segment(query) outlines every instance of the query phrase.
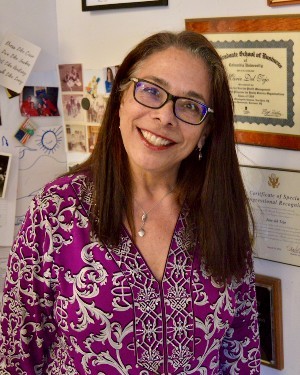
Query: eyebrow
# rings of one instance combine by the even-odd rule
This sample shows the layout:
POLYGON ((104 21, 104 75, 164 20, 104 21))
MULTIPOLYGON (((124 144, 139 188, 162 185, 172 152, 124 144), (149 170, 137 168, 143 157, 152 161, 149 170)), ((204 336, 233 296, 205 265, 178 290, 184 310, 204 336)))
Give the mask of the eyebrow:
MULTIPOLYGON (((163 79, 155 76, 145 76, 144 79, 152 81, 155 83, 156 83, 164 88, 166 87, 167 90, 169 90, 169 83, 163 79)), ((200 94, 192 90, 188 91, 183 94, 183 97, 194 98, 192 99, 198 100, 204 103, 205 103, 205 101, 204 97, 200 94)))

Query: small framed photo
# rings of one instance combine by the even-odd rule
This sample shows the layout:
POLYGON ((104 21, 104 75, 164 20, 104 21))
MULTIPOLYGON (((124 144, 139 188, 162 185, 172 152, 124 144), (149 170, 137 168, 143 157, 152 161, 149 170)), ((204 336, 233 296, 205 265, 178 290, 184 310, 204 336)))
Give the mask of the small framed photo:
POLYGON ((0 152, 0 198, 5 198, 5 193, 6 191, 8 178, 11 161, 11 154, 4 153, 0 152))
POLYGON ((284 366, 283 345, 282 320, 281 284, 281 280, 273 277, 256 274, 256 290, 258 310, 258 317, 260 337, 261 364, 280 370, 282 370, 284 366))
POLYGON ((135 7, 156 6, 164 6, 168 5, 168 0, 134 0, 130 1, 126 0, 82 0, 82 11, 86 11, 101 10, 109 9, 130 8, 135 7))

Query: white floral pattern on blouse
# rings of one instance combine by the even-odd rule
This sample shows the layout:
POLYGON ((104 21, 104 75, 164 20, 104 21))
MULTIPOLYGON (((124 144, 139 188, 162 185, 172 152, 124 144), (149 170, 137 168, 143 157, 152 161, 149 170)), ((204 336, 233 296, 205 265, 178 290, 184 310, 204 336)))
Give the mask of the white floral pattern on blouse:
POLYGON ((116 248, 99 243, 92 234, 88 216, 92 193, 92 185, 84 174, 60 178, 49 184, 33 199, 10 254, 3 298, 3 310, 0 317, 0 373, 14 375, 62 375, 116 375, 189 374, 218 375, 223 374, 256 375, 260 373, 259 341, 254 276, 253 270, 248 270, 240 282, 233 280, 226 285, 220 285, 205 271, 203 263, 196 254, 197 247, 186 225, 187 210, 183 209, 178 219, 171 242, 163 279, 158 283, 125 228, 120 232, 120 243, 116 248))

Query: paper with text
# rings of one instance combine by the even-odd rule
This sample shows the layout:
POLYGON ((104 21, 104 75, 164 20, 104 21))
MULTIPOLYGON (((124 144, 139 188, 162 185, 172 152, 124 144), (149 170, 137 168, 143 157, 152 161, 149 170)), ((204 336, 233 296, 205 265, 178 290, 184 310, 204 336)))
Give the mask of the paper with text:
POLYGON ((0 45, 0 85, 1 85, 17 93, 21 93, 22 90, 40 52, 41 48, 13 34, 7 34, 0 45))

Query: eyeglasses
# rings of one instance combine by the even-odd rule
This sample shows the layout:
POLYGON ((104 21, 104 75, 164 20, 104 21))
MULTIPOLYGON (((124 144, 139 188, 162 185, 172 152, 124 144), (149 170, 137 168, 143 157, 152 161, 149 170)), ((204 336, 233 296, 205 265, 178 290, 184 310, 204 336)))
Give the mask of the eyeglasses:
POLYGON ((190 98, 174 96, 158 85, 143 79, 133 78, 129 78, 130 81, 134 82, 134 99, 140 104, 146 107, 154 109, 158 109, 164 106, 169 100, 173 100, 173 114, 180 120, 191 125, 200 125, 205 119, 209 113, 213 113, 215 111, 199 101, 190 98))

